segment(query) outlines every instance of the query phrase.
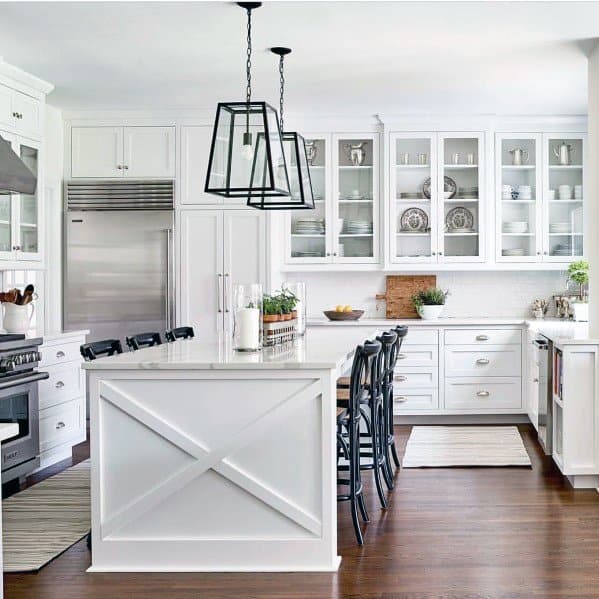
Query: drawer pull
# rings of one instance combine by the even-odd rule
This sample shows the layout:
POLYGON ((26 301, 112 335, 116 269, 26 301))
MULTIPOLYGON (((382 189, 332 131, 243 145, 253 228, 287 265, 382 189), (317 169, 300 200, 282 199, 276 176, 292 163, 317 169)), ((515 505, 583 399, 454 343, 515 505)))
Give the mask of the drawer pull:
POLYGON ((400 382, 404 382, 408 380, 408 377, 404 375, 397 375, 395 378, 396 381, 400 382))
POLYGON ((57 389, 60 389, 64 387, 65 386, 63 381, 57 381, 55 385, 56 390, 57 389))
POLYGON ((491 394, 487 391, 479 391, 475 394, 479 397, 489 397, 490 395, 491 394))
POLYGON ((406 359, 407 357, 407 355, 403 353, 398 353, 397 355, 397 359, 406 359))
POLYGON ((56 428, 58 430, 64 428, 66 426, 64 422, 63 421, 59 421, 56 425, 55 429, 56 428))
POLYGON ((476 336, 476 340, 481 341, 485 341, 489 340, 489 336, 487 335, 482 334, 476 336))
POLYGON ((535 383, 539 383, 539 379, 538 378, 534 378, 533 381, 535 383))
POLYGON ((403 403, 407 401, 408 398, 405 396, 399 396, 395 399, 400 403, 403 403))
POLYGON ((60 350, 56 352, 56 358, 63 358, 65 357, 65 353, 61 350, 60 350))
POLYGON ((490 362, 490 360, 485 358, 481 358, 476 360, 476 363, 480 365, 488 365, 490 362))

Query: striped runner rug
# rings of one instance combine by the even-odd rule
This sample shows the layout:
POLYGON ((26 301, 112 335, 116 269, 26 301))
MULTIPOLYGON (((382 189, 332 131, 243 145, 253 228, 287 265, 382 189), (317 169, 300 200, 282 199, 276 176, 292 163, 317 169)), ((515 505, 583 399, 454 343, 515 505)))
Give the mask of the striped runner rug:
POLYGON ((3 555, 5 572, 37 571, 50 561, 65 551, 90 531, 90 461, 86 460, 2 501, 3 555))
POLYGON ((483 466, 532 466, 517 426, 413 426, 402 462, 404 468, 483 466))

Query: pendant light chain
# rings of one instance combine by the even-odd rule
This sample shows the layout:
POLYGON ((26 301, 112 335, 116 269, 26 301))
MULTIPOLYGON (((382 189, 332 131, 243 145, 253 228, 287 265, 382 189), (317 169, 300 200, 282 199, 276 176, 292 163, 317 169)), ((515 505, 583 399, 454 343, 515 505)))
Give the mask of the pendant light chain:
POLYGON ((248 104, 251 102, 251 68, 252 40, 251 36, 252 32, 251 11, 249 7, 247 10, 247 48, 246 71, 247 84, 246 91, 246 100, 248 104))
POLYGON ((284 72, 284 57, 285 56, 281 55, 279 61, 280 87, 280 125, 281 133, 285 132, 284 131, 284 87, 285 83, 284 72))

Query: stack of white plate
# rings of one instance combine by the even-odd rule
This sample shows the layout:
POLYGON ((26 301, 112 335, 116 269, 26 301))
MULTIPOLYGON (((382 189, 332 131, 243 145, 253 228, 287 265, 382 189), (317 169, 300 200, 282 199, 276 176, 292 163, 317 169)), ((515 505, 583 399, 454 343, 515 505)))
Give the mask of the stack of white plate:
POLYGON ((463 199, 478 199, 479 192, 479 188, 476 186, 472 187, 462 187, 459 189, 458 196, 463 199))
POLYGON ((448 233, 455 234, 474 233, 475 229, 471 227, 458 227, 454 228, 448 228, 447 231, 448 233))
POLYGON ((570 243, 560 243, 555 246, 551 252, 551 255, 556 256, 572 256, 572 249, 570 243))
POLYGON ((324 219, 306 218, 301 218, 296 220, 294 224, 294 233, 302 235, 324 235, 325 231, 325 224, 324 219))
POLYGON ((532 197, 532 190, 531 186, 527 185, 521 185, 517 187, 518 195, 518 199, 521 200, 530 200, 532 197))
POLYGON ((550 229, 550 233, 559 234, 566 234, 570 233, 571 228, 570 223, 566 222, 557 222, 555 223, 550 223, 549 227, 550 229))
POLYGON ((502 251, 502 255, 505 256, 521 256, 525 255, 525 250, 522 248, 511 248, 509 249, 503 249, 502 251))
POLYGON ((368 221, 345 220, 344 233, 347 234, 371 234, 373 231, 373 223, 368 221))
POLYGON ((295 251, 293 252, 292 253, 292 257, 296 257, 315 258, 323 257, 323 253, 322 252, 314 251, 295 251))
POLYGON ((528 232, 528 221, 512 221, 503 223, 503 233, 511 233, 515 234, 528 232))

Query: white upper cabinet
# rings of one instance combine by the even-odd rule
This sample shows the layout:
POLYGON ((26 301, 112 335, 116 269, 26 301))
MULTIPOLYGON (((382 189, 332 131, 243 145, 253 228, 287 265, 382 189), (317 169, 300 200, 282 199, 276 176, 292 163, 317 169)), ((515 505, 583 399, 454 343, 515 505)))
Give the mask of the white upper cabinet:
POLYGON ((40 139, 42 133, 42 115, 41 102, 37 99, 7 87, 0 86, 0 127, 7 129, 14 133, 32 138, 40 139))
POLYGON ((91 127, 82 127, 76 126, 71 129, 71 177, 76 178, 174 178, 176 170, 175 165, 175 127, 111 127, 107 126, 91 127))
POLYGON ((390 174, 389 223, 389 251, 390 263, 472 263, 485 261, 485 226, 484 133, 461 132, 451 133, 391 133, 389 141, 390 174))
POLYGON ((347 134, 306 134, 311 179, 315 203, 315 210, 295 210, 288 213, 286 231, 286 259, 289 264, 374 264, 379 261, 379 135, 375 133, 351 133, 347 134))
POLYGON ((108 178, 121 177, 123 173, 123 127, 73 127, 71 134, 72 143, 71 156, 71 174, 73 178, 108 178))

